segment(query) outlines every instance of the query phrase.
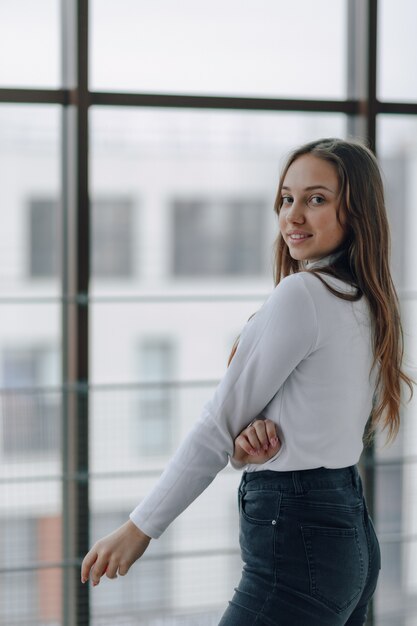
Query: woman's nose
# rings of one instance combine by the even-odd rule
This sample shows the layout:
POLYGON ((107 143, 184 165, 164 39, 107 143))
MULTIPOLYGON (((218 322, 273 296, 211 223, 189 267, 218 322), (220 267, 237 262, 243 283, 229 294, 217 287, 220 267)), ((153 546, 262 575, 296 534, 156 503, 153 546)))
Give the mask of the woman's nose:
POLYGON ((298 202, 294 201, 290 209, 288 210, 287 215, 287 221, 291 222, 292 221, 303 221, 304 219, 304 208, 305 208, 302 202, 298 202))

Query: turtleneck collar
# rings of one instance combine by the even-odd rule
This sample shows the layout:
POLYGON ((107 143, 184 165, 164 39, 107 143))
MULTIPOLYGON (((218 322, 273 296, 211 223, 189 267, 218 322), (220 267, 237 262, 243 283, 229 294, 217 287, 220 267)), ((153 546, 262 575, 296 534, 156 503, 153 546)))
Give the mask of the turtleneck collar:
POLYGON ((320 258, 319 259, 307 260, 302 261, 303 266, 305 269, 309 269, 313 267, 322 267, 330 264, 338 257, 342 254, 343 250, 336 252, 320 258))

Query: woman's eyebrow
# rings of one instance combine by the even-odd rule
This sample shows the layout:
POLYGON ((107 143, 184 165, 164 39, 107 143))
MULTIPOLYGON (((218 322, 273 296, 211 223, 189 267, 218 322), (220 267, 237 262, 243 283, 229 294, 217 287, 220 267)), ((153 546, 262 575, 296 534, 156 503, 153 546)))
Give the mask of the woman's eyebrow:
MULTIPOLYGON (((334 191, 324 185, 318 184, 319 185, 314 185, 308 186, 303 190, 306 191, 307 191, 315 189, 324 189, 332 193, 336 193, 334 191)), ((290 191, 290 187, 286 186, 282 186, 282 190, 285 190, 290 191)))

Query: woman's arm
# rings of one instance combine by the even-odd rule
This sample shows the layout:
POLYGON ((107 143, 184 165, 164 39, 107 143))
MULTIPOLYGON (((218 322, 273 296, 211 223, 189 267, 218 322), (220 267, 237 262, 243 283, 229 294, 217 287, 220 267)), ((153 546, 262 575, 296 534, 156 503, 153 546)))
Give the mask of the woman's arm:
MULTIPOLYGON (((301 275, 296 273, 283 279, 275 288, 264 304, 244 327, 235 355, 211 398, 204 406, 200 416, 171 459, 154 487, 130 515, 130 519, 140 532, 151 538, 158 538, 175 518, 197 498, 227 464, 234 453, 234 440, 247 425, 261 414, 297 365, 313 351, 316 344, 318 329, 315 305, 301 275)), ((119 553, 119 544, 117 540, 111 551, 106 553, 108 563, 119 559, 119 566, 130 562, 126 549, 119 553)), ((120 543, 125 545, 125 531, 119 529, 120 543)), ((103 552, 103 559, 99 553, 95 561, 102 565, 106 559, 103 552)), ((97 548, 87 561, 86 570, 97 552, 97 548)), ((105 571, 94 568, 94 575, 100 576, 105 571)), ((138 549, 134 554, 140 553, 139 543, 134 542, 138 549)))
MULTIPOLYGON (((96 542, 83 561, 81 572, 81 579, 84 584, 90 577, 94 586, 99 584, 101 576, 105 574, 110 579, 116 578, 118 574, 122 576, 126 575, 133 563, 142 556, 151 541, 151 537, 145 534, 129 519, 125 524, 111 534, 96 542)), ((232 459, 236 465, 257 464, 265 463, 279 451, 281 443, 277 435, 275 423, 268 419, 256 419, 238 435, 234 442, 234 453, 232 459)))

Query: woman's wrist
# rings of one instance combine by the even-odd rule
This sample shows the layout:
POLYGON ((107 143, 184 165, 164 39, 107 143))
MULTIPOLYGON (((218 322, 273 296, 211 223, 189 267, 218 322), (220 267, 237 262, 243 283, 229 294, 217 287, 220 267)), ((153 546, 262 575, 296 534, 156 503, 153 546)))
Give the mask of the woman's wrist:
POLYGON ((141 539, 150 541, 152 538, 145 533, 129 518, 128 522, 127 520, 127 525, 130 527, 133 532, 139 535, 141 539))

